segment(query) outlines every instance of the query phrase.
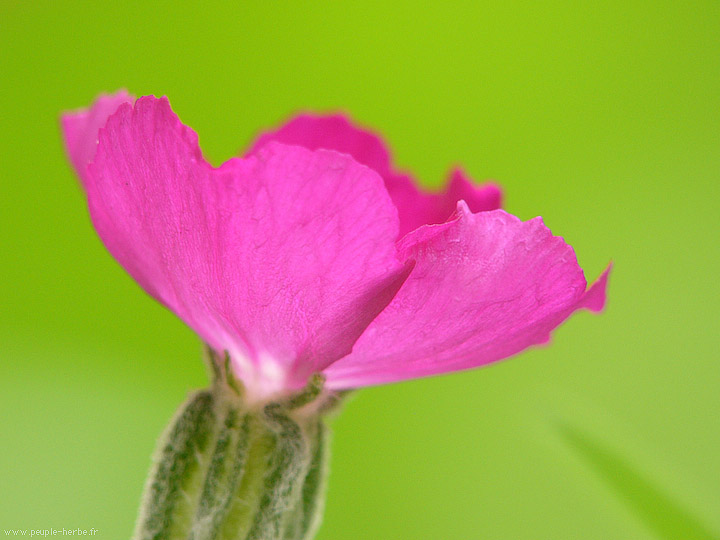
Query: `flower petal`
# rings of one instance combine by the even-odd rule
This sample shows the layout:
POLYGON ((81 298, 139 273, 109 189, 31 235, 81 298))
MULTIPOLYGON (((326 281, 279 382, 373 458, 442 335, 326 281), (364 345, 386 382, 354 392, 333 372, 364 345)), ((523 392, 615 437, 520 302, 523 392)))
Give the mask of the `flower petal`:
POLYGON ((444 191, 438 192, 428 192, 420 191, 410 182, 403 184, 396 182, 393 187, 388 189, 396 205, 407 210, 404 213, 404 222, 401 218, 401 237, 410 232, 424 225, 445 223, 453 215, 460 200, 464 200, 467 205, 472 212, 479 212, 495 210, 501 208, 502 200, 502 192, 496 184, 489 183, 479 186, 474 185, 461 169, 456 169, 451 172, 444 191))
POLYGON ((277 130, 262 134, 251 147, 248 154, 255 152, 264 145, 271 141, 302 146, 312 150, 323 148, 335 150, 353 156, 355 160, 375 170, 383 177, 387 189, 398 210, 400 222, 399 238, 423 225, 442 223, 452 215, 459 200, 464 199, 473 212, 498 209, 501 205, 501 191, 496 185, 474 186, 460 170, 453 171, 445 191, 437 193, 420 190, 409 175, 393 170, 388 147, 379 136, 372 132, 355 126, 343 115, 316 116, 309 114, 301 114, 292 119, 277 130))
POLYGON ((325 369, 329 388, 342 389, 383 383, 481 366, 510 356, 532 345, 546 341, 551 331, 578 308, 600 309, 604 301, 607 271, 587 293, 585 279, 572 249, 560 238, 552 235, 539 217, 525 223, 501 210, 473 214, 462 201, 455 219, 441 225, 420 228, 400 241, 399 256, 416 261, 414 269, 394 299, 357 341, 351 354, 325 369))
POLYGON ((123 90, 111 95, 101 95, 90 108, 67 113, 61 116, 61 126, 65 146, 71 162, 82 182, 85 183, 86 167, 94 158, 97 146, 99 129, 104 126, 108 118, 112 114, 124 103, 131 103, 136 99, 123 90))
POLYGON ((203 158, 194 132, 180 123, 165 98, 142 97, 133 106, 123 105, 100 132, 97 156, 88 169, 87 192, 92 220, 109 251, 149 293, 170 308, 216 350, 229 350, 235 371, 258 396, 303 385, 307 376, 350 352, 355 340, 392 298, 410 271, 398 261, 394 240, 397 235, 397 214, 378 174, 346 155, 327 150, 312 152, 304 148, 271 143, 247 159, 234 158, 215 170, 203 158))
POLYGON ((323 116, 317 116, 310 114, 299 114, 275 131, 270 131, 260 135, 249 150, 248 155, 255 152, 270 141, 274 141, 294 145, 302 146, 311 150, 322 149, 329 149, 350 155, 358 162, 371 168, 383 177, 392 176, 390 155, 386 145, 379 136, 367 130, 357 128, 343 115, 339 114, 323 116))

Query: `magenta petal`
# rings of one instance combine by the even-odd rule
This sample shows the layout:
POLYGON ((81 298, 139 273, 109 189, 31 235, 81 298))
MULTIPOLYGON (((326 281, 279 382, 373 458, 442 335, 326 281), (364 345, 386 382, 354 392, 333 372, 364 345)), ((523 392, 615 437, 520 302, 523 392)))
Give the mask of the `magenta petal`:
POLYGON ((82 182, 85 183, 87 165, 93 160, 97 146, 99 129, 104 126, 108 118, 112 114, 124 103, 132 103, 135 98, 128 94, 124 89, 111 95, 101 95, 90 108, 62 114, 61 125, 65 146, 71 162, 82 182))
POLYGON ((606 301, 606 295, 607 283, 612 267, 611 263, 607 268, 595 282, 591 286, 586 292, 580 302, 579 307, 587 309, 593 312, 599 313, 604 309, 606 301))
POLYGON ((465 200, 473 212, 498 209, 501 204, 501 192, 496 185, 474 186, 462 172, 457 170, 452 173, 449 184, 442 193, 433 193, 420 190, 413 179, 406 174, 393 169, 389 149, 382 139, 373 132, 356 127, 344 115, 315 116, 308 113, 297 116, 275 131, 262 134, 251 147, 248 154, 255 152, 270 141, 301 146, 313 150, 322 148, 334 150, 351 155, 356 161, 373 169, 383 177, 387 189, 398 210, 400 222, 399 237, 423 225, 442 223, 452 215, 459 200, 465 200))
POLYGON ((454 169, 451 174, 444 190, 440 192, 423 192, 418 190, 409 179, 404 183, 396 182, 393 186, 388 188, 395 204, 400 208, 406 209, 401 225, 401 237, 410 232, 424 225, 445 223, 454 213, 459 201, 463 200, 473 213, 500 209, 502 204, 502 193, 498 185, 488 183, 480 186, 476 185, 459 169, 454 169))
POLYGON ((445 204, 449 204, 452 200, 452 207, 448 208, 450 211, 446 218, 452 214, 456 210, 457 202, 463 200, 467 205, 470 211, 474 213, 499 209, 502 207, 502 192, 498 184, 486 183, 480 186, 474 184, 472 180, 458 167, 451 172, 449 182, 445 192, 440 195, 444 197, 445 204))
POLYGON ((89 168, 86 185, 91 215, 97 230, 110 252, 148 292, 170 308, 216 350, 229 350, 235 371, 258 397, 303 384, 307 376, 349 353, 355 340, 392 298, 408 274, 396 255, 397 214, 378 174, 346 155, 326 150, 314 152, 295 146, 270 143, 247 159, 232 159, 216 170, 203 160, 194 132, 180 123, 165 98, 141 97, 134 106, 122 105, 100 132, 97 154, 89 168))
POLYGON ((501 210, 474 214, 461 202, 455 219, 444 224, 420 228, 400 241, 399 256, 416 262, 414 269, 394 299, 366 330, 355 345, 351 354, 325 369, 329 387, 339 389, 366 386, 481 366, 510 356, 532 345, 546 341, 551 331, 577 309, 584 307, 596 310, 603 307, 607 273, 586 293, 586 282, 573 250, 561 238, 553 236, 539 217, 525 223, 501 210))
POLYGON ((275 131, 267 132, 259 136, 247 153, 253 153, 266 144, 271 141, 294 145, 302 146, 311 150, 322 149, 329 149, 350 155, 358 162, 371 168, 384 177, 391 175, 391 165, 389 152, 385 144, 379 136, 366 130, 360 129, 352 125, 346 117, 340 114, 324 116, 317 116, 310 114, 300 114, 292 119, 275 131))

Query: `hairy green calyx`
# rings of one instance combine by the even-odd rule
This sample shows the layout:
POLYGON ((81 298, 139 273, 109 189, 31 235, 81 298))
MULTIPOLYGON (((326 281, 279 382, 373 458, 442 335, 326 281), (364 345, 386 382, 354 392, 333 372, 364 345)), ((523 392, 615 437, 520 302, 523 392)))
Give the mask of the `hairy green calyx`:
POLYGON ((243 403, 241 386, 222 365, 216 371, 212 389, 196 392, 181 406, 160 440, 145 491, 133 540, 307 540, 312 539, 319 523, 323 505, 327 450, 326 445, 327 434, 319 398, 322 390, 322 377, 313 377, 305 390, 284 400, 250 407, 243 403))

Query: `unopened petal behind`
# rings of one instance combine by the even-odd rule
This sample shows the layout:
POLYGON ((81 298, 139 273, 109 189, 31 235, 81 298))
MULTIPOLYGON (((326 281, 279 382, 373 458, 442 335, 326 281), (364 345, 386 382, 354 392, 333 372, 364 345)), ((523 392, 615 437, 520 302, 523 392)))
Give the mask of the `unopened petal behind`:
POLYGON ((439 192, 429 192, 421 189, 413 178, 407 174, 393 169, 389 148, 380 136, 366 129, 358 127, 342 114, 319 116, 301 113, 276 130, 262 134, 251 147, 247 154, 252 153, 271 141, 302 146, 312 150, 322 148, 335 150, 353 156, 355 160, 373 169, 383 177, 387 189, 398 210, 400 223, 399 238, 423 225, 442 223, 452 215, 459 200, 465 200, 471 211, 476 212, 498 209, 501 205, 501 191, 495 184, 474 185, 462 171, 456 169, 452 172, 444 189, 439 192))
POLYGON ((438 192, 428 192, 420 190, 411 183, 406 185, 396 183, 388 189, 396 205, 404 210, 401 215, 405 218, 401 222, 401 237, 426 224, 441 224, 448 220, 455 212, 458 202, 463 200, 472 212, 479 212, 495 210, 502 207, 502 192, 499 186, 493 183, 486 183, 482 185, 475 185, 469 177, 460 169, 456 167, 448 176, 447 182, 443 190, 438 192))
POLYGON ((559 237, 554 237, 539 217, 525 223, 501 210, 473 214, 460 202, 457 218, 444 224, 421 228, 400 241, 400 256, 416 261, 414 269, 394 299, 367 329, 357 342, 351 354, 328 367, 325 372, 330 387, 338 389, 351 388, 402 380, 481 366, 513 355, 530 346, 545 342, 552 331, 575 310, 584 307, 594 310, 602 309, 604 302, 607 273, 589 290, 572 248, 559 237))

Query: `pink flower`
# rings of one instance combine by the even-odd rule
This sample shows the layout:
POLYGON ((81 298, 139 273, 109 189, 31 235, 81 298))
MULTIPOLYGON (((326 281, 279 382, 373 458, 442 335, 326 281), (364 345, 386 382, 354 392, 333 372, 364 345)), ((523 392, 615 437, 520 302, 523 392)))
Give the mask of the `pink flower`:
POLYGON ((323 372, 329 389, 348 389, 477 367, 511 356, 530 346, 548 341, 551 331, 577 309, 602 310, 609 268, 589 290, 572 248, 549 231, 540 218, 524 222, 500 209, 501 191, 494 185, 475 187, 459 169, 451 174, 447 189, 439 194, 420 191, 410 177, 393 169, 387 148, 378 136, 353 126, 342 116, 300 115, 278 130, 263 134, 244 157, 231 159, 215 169, 203 159, 196 134, 177 119, 166 98, 144 97, 137 100, 122 93, 99 98, 90 109, 64 115, 62 125, 67 151, 85 189, 92 221, 107 249, 149 294, 173 311, 216 351, 228 351, 233 370, 256 400, 302 387, 312 373, 323 372))

